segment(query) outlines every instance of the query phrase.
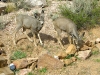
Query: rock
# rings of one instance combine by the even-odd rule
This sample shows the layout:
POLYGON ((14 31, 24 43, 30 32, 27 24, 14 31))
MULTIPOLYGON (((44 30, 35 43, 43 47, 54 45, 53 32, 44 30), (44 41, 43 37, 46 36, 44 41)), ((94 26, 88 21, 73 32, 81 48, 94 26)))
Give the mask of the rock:
POLYGON ((14 75, 14 73, 8 68, 10 67, 2 67, 4 68, 0 68, 0 75, 14 75))
POLYGON ((6 52, 1 48, 0 49, 0 55, 5 56, 6 56, 6 52))
POLYGON ((97 38, 95 41, 96 45, 98 43, 100 43, 100 38, 97 38))
POLYGON ((14 71, 15 69, 16 71, 16 67, 12 62, 9 66, 10 70, 14 71))
POLYGON ((77 59, 75 57, 71 57, 71 58, 74 63, 77 59))
POLYGON ((29 61, 26 59, 18 59, 14 61, 13 62, 13 63, 16 67, 16 69, 22 69, 33 63, 33 61, 29 61))
POLYGON ((2 56, 0 56, 0 68, 7 66, 7 59, 6 59, 2 56))
POLYGON ((34 70, 37 65, 37 61, 33 63, 32 64, 30 67, 31 70, 34 70))
POLYGON ((64 59, 67 55, 68 54, 64 51, 60 51, 59 53, 58 51, 57 57, 58 55, 59 59, 64 59))
POLYGON ((99 43, 95 45, 97 46, 95 47, 98 47, 100 52, 100 43, 99 43))
POLYGON ((76 51, 76 46, 72 44, 70 44, 66 50, 66 53, 70 55, 71 54, 75 54, 77 50, 76 51))
POLYGON ((4 47, 4 45, 1 41, 0 43, 0 47, 4 47))
POLYGON ((54 55, 54 58, 59 59, 59 56, 54 55))
POLYGON ((40 70, 42 68, 55 69, 59 69, 63 67, 64 65, 64 63, 59 60, 55 58, 50 55, 46 54, 45 54, 41 56, 40 56, 37 63, 37 66, 40 70))
POLYGON ((22 69, 16 74, 19 75, 30 75, 27 73, 31 72, 31 69, 22 69))
POLYGON ((0 1, 5 2, 9 1, 7 0, 0 0, 0 1))
POLYGON ((93 45, 93 43, 89 41, 88 41, 84 44, 88 46, 88 47, 92 47, 93 45))
POLYGON ((13 63, 16 67, 16 69, 21 69, 26 67, 28 63, 28 61, 24 59, 25 60, 21 59, 16 59, 18 60, 13 61, 13 63))
POLYGON ((91 54, 91 50, 86 50, 84 51, 80 51, 78 52, 78 56, 77 57, 84 60, 88 58, 91 54))
POLYGON ((36 59, 32 60, 34 59, 30 60, 29 58, 29 61, 27 57, 27 59, 25 58, 21 59, 18 59, 14 61, 13 62, 13 63, 16 67, 16 69, 22 69, 30 65, 36 61, 38 60, 36 59))
POLYGON ((41 5, 45 6, 47 5, 47 4, 46 0, 28 0, 24 1, 28 4, 30 4, 32 6, 43 6, 41 5))
POLYGON ((83 47, 79 49, 82 50, 80 51, 89 50, 89 47, 87 45, 83 45, 83 47))
POLYGON ((68 65, 72 63, 74 61, 71 59, 65 59, 64 61, 65 65, 68 65))

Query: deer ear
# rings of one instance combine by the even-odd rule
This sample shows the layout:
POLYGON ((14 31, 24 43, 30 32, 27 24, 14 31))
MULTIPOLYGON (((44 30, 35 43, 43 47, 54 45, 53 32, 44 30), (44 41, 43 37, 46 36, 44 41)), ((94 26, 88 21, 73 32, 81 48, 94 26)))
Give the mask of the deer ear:
POLYGON ((34 13, 34 17, 37 18, 37 13, 34 13))
POLYGON ((37 18, 41 15, 38 13, 34 13, 34 17, 37 18))

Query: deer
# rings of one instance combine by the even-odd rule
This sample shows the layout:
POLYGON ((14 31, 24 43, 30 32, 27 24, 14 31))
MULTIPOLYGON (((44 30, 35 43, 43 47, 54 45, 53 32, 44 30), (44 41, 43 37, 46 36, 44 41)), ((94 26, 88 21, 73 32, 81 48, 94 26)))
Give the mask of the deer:
POLYGON ((30 42, 33 42, 34 40, 34 45, 37 46, 36 41, 36 37, 40 38, 39 39, 40 44, 43 45, 43 43, 40 37, 39 31, 41 30, 44 24, 44 10, 42 10, 41 13, 37 13, 39 12, 34 13, 34 17, 32 16, 21 14, 17 14, 16 17, 16 23, 17 25, 14 32, 14 36, 13 41, 14 45, 16 45, 16 35, 18 31, 22 28, 23 28, 23 32, 30 42), (33 37, 33 41, 28 35, 27 36, 26 29, 30 29, 32 33, 33 37))
POLYGON ((57 37, 58 42, 64 50, 64 47, 61 41, 61 36, 60 35, 62 31, 66 32, 68 36, 69 45, 70 44, 75 44, 76 48, 79 49, 82 44, 80 43, 84 43, 82 41, 82 37, 84 36, 85 32, 83 32, 83 33, 80 37, 78 33, 77 27, 73 21, 67 18, 63 17, 59 17, 53 20, 53 22, 54 28, 57 33, 56 39, 57 37))

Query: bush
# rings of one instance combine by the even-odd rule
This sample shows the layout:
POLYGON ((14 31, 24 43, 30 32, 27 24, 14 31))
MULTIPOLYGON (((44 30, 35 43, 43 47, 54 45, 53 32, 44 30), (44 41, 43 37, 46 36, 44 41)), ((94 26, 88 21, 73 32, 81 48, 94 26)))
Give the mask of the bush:
POLYGON ((25 53, 20 50, 17 50, 13 52, 11 58, 13 60, 24 58, 26 57, 26 53, 25 53))
POLYGON ((4 13, 9 13, 15 10, 15 7, 12 5, 8 5, 5 10, 4 13))
POLYGON ((59 7, 61 15, 62 15, 70 19, 75 22, 76 26, 77 24, 78 29, 84 28, 85 29, 95 27, 95 24, 99 23, 100 15, 100 6, 97 5, 97 0, 73 0, 73 7, 72 5, 69 9, 66 5, 60 5, 59 7))

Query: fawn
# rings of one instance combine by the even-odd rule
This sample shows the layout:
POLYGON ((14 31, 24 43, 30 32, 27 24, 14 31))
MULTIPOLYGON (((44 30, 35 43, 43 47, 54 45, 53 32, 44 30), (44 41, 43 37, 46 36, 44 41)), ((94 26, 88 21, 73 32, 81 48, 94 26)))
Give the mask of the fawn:
POLYGON ((61 39, 60 35, 62 31, 63 31, 67 32, 68 38, 70 44, 74 43, 78 49, 80 46, 81 44, 82 46, 81 42, 82 44, 82 40, 81 40, 85 33, 85 31, 80 37, 77 30, 77 28, 74 22, 73 23, 70 19, 63 17, 58 17, 60 18, 56 18, 53 22, 54 26, 54 28, 57 32, 57 39, 62 48, 64 48, 63 44, 61 43, 61 39))
POLYGON ((34 13, 34 17, 26 15, 19 14, 16 16, 16 20, 17 26, 14 32, 14 38, 13 41, 15 46, 16 44, 16 34, 22 27, 23 29, 23 33, 25 34, 29 41, 33 42, 34 40, 34 45, 37 46, 36 41, 36 35, 38 37, 41 45, 43 45, 43 43, 40 37, 39 32, 42 28, 44 23, 44 10, 42 10, 41 13, 34 13), (26 33, 26 29, 30 29, 34 38, 33 41, 26 33))

